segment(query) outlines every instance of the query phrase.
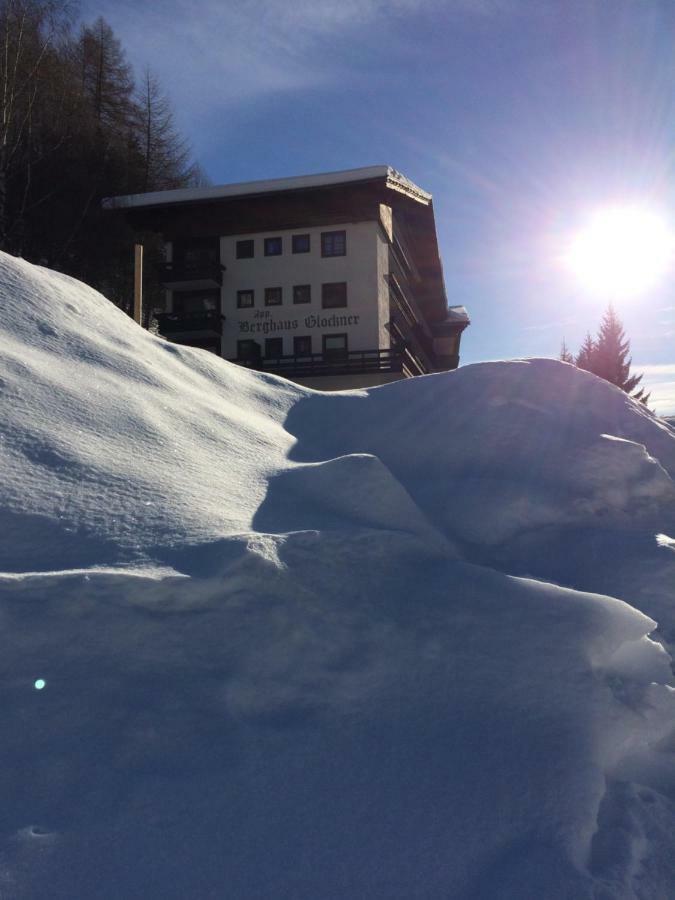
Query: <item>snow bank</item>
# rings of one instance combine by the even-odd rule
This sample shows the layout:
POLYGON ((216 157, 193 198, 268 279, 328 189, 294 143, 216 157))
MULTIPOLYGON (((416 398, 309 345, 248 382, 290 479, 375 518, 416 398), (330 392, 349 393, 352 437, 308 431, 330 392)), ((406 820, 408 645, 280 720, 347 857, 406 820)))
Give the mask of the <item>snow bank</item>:
POLYGON ((650 637, 657 609, 663 634, 673 627, 675 434, 603 381, 549 360, 488 364, 372 390, 325 396, 152 338, 88 287, 2 255, 0 262, 0 375, 3 399, 0 427, 0 620, 4 637, 0 894, 13 898, 207 898, 595 898, 667 897, 673 882, 673 703, 668 656, 650 637))
POLYGON ((451 374, 416 379, 362 395, 311 395, 300 399, 290 410, 285 427, 299 437, 291 452, 293 459, 312 460, 336 453, 367 452, 377 456, 406 488, 429 519, 473 561, 513 573, 621 597, 657 619, 664 639, 675 641, 675 557, 664 552, 655 537, 660 532, 675 537, 675 435, 664 423, 612 385, 573 367, 550 359, 469 365, 451 374))

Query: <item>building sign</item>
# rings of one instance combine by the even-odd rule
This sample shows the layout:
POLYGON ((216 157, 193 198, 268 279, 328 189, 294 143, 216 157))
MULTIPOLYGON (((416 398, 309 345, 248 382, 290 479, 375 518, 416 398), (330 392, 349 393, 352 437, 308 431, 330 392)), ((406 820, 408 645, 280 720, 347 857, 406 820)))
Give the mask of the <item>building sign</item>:
POLYGON ((304 329, 329 328, 336 328, 359 324, 360 316, 355 314, 349 315, 332 314, 328 315, 309 314, 302 319, 287 319, 281 320, 273 319, 269 313, 263 318, 263 312, 259 311, 256 315, 256 319, 262 318, 262 321, 239 321, 239 334, 260 334, 267 335, 275 332, 297 330, 301 325, 304 329))

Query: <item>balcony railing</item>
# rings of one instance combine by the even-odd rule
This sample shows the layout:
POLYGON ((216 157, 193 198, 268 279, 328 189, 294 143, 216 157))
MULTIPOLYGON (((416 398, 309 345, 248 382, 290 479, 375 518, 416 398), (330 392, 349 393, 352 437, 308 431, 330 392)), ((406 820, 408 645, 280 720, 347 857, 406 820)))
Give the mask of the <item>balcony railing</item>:
POLYGON ((208 332, 220 335, 222 331, 222 316, 217 310, 205 310, 196 312, 178 313, 166 313, 157 315, 159 334, 173 336, 181 333, 188 334, 196 332, 208 332))
POLYGON ((391 315, 392 322, 396 327, 398 333, 406 343, 410 345, 416 356, 423 360, 428 367, 433 368, 435 364, 435 357, 433 343, 428 333, 428 328, 414 298, 405 289, 403 281, 398 279, 394 274, 390 274, 389 280, 391 289, 390 293, 391 315))
POLYGON ((273 357, 256 357, 244 359, 234 359, 230 361, 246 367, 281 375, 290 378, 311 377, 371 373, 396 373, 402 371, 405 353, 393 350, 367 350, 365 351, 350 351, 340 355, 326 354, 314 354, 273 357))
POLYGON ((224 267, 218 262, 197 261, 193 262, 169 262, 159 265, 159 281, 162 286, 170 290, 194 290, 210 288, 219 288, 222 284, 224 267))

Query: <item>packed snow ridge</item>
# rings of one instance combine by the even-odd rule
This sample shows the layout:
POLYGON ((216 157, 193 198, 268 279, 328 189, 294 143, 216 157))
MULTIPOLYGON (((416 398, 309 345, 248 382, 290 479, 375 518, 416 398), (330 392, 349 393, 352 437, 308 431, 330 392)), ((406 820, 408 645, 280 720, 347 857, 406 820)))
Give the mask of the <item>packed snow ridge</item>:
POLYGON ((655 899, 675 896, 675 717, 669 649, 675 642, 675 432, 619 390, 572 367, 548 359, 489 363, 373 389, 325 395, 163 341, 143 331, 99 294, 64 276, 0 256, 0 534, 0 619, 4 639, 2 683, 0 894, 3 898, 211 898, 541 900, 655 899))

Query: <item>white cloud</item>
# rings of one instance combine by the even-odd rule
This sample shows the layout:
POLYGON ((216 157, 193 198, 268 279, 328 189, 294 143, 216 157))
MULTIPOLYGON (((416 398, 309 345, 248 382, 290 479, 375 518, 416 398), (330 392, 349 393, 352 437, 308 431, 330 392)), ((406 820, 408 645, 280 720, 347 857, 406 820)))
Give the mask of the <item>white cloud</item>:
POLYGON ((387 40, 387 28, 403 18, 433 11, 480 16, 497 13, 511 7, 513 0, 295 0, 289 3, 278 0, 239 0, 235 3, 218 0, 175 0, 162 4, 147 4, 121 0, 84 0, 84 19, 104 15, 119 36, 134 65, 139 69, 147 64, 159 74, 177 106, 194 102, 211 111, 246 102, 253 98, 298 89, 308 90, 349 77, 351 65, 338 48, 340 40, 355 37, 381 45, 387 40), (371 35, 365 27, 374 27, 371 35))
POLYGON ((633 369, 643 373, 647 376, 657 379, 671 377, 675 380, 675 363, 657 364, 645 364, 633 363, 633 369))
POLYGON ((643 381, 641 385, 651 394, 649 406, 661 415, 675 415, 675 363, 653 364, 644 364, 634 363, 631 371, 643 374, 643 381))
POLYGON ((86 5, 86 18, 101 14, 111 22, 135 64, 142 65, 147 61, 154 68, 180 75, 176 80, 195 86, 217 88, 220 99, 244 98, 254 93, 273 92, 298 86, 309 87, 325 78, 325 71, 319 64, 312 64, 312 80, 308 78, 308 54, 316 40, 327 35, 334 39, 381 18, 386 20, 436 6, 439 0, 308 0, 283 3, 272 0, 240 0, 236 3, 208 0, 177 0, 164 4, 140 4, 122 0, 91 0, 86 5))
MULTIPOLYGON (((409 35, 450 16, 484 19, 516 8, 520 0, 291 0, 169 0, 154 4, 127 0, 81 0, 83 21, 91 21, 101 14, 113 27, 138 75, 148 65, 157 75, 174 108, 178 128, 191 139, 196 155, 213 166, 214 147, 227 148, 242 121, 255 120, 264 128, 265 112, 277 104, 293 113, 292 94, 311 95, 337 88, 358 97, 364 86, 383 80, 382 66, 399 53, 425 55, 424 42, 410 41, 409 35)), ((270 153, 274 153, 276 134, 262 135, 269 139, 270 153)), ((297 122, 299 130, 307 123, 297 122)))

